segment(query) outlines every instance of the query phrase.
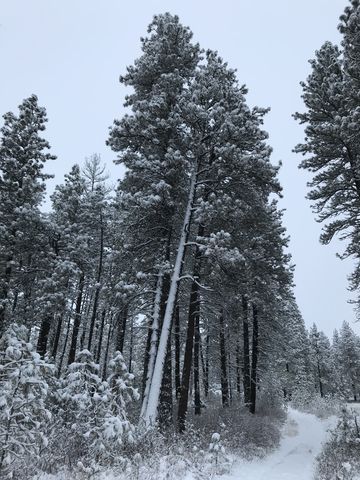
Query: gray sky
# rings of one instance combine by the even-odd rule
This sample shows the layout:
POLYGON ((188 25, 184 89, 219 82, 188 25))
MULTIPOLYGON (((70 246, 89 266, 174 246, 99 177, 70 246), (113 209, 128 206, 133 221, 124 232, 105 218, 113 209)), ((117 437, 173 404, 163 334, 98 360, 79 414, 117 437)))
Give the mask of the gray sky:
POLYGON ((49 120, 46 136, 58 158, 47 170, 57 178, 48 185, 51 191, 73 164, 96 152, 100 153, 115 182, 124 170, 112 164, 114 154, 105 145, 108 129, 115 117, 121 116, 123 99, 126 92, 117 79, 140 53, 140 36, 144 36, 153 14, 168 11, 179 15, 182 22, 190 27, 203 48, 217 49, 231 67, 237 68, 239 81, 249 87, 249 104, 272 107, 265 126, 270 135, 270 143, 274 149, 273 161, 283 160, 281 179, 285 197, 281 204, 286 209, 285 223, 291 238, 290 248, 296 268, 296 297, 307 325, 315 322, 329 335, 347 319, 360 334, 360 324, 353 325, 354 313, 347 301, 350 297, 346 278, 352 267, 352 261, 341 261, 335 257, 336 251, 342 251, 344 245, 321 246, 318 240, 321 227, 315 221, 308 201, 304 199, 308 175, 296 168, 301 158, 290 151, 303 137, 302 130, 291 117, 292 113, 303 108, 299 83, 309 72, 308 60, 325 40, 340 41, 337 30, 338 18, 348 2, 344 0, 221 0, 102 0, 0 0, 0 52, 1 70, 0 113, 15 110, 22 99, 33 93, 38 95, 40 104, 47 108, 49 120))

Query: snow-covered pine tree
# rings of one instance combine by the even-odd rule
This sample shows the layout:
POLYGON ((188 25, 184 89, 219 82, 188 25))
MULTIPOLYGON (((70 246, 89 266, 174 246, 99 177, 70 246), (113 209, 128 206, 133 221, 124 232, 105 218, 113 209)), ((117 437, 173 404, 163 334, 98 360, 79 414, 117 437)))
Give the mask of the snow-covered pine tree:
POLYGON ((318 331, 317 327, 314 323, 309 332, 309 349, 311 369, 315 387, 321 397, 323 397, 330 392, 332 387, 331 382, 333 375, 329 361, 331 357, 331 352, 330 341, 322 331, 318 331))
POLYGON ((16 461, 20 462, 29 454, 34 461, 38 458, 41 449, 47 445, 47 439, 45 434, 51 415, 46 406, 46 399, 48 392, 48 380, 52 373, 52 366, 44 362, 28 341, 29 333, 25 326, 19 326, 15 324, 11 324, 0 340, 0 475, 11 472, 16 461))
MULTIPOLYGON (((131 107, 131 113, 114 123, 108 143, 115 151, 119 152, 118 162, 124 164, 127 168, 124 180, 120 183, 119 190, 127 237, 128 250, 139 273, 144 272, 149 278, 150 290, 157 290, 152 301, 151 323, 148 346, 150 350, 146 355, 146 383, 142 411, 146 409, 157 344, 157 326, 161 325, 169 292, 169 265, 176 263, 173 251, 173 243, 177 244, 183 225, 182 217, 186 208, 186 194, 189 181, 189 159, 181 154, 179 150, 184 150, 183 139, 186 132, 181 131, 183 123, 177 105, 182 92, 194 74, 194 70, 199 60, 199 46, 191 43, 192 34, 190 30, 180 24, 178 17, 167 14, 155 16, 148 30, 149 36, 142 40, 142 55, 120 80, 125 84, 133 87, 134 93, 127 97, 125 106, 131 107)), ((180 269, 181 260, 177 260, 177 269, 180 269)), ((166 338, 165 350, 168 350, 166 338)), ((174 291, 171 298, 176 296, 174 291)))
POLYGON ((360 390, 360 338, 356 335, 347 322, 344 322, 339 332, 337 345, 333 345, 337 353, 335 361, 335 367, 340 375, 344 391, 340 393, 348 399, 352 397, 355 401, 359 398, 360 390))
POLYGON ((358 0, 353 0, 342 16, 339 28, 343 36, 342 49, 327 41, 316 53, 315 59, 311 61, 312 70, 306 82, 302 82, 304 103, 307 109, 306 113, 296 113, 295 117, 305 126, 305 142, 294 149, 307 157, 299 165, 313 174, 308 198, 314 202, 313 207, 319 221, 326 222, 320 239, 324 243, 329 243, 335 234, 339 234, 341 239, 349 241, 343 257, 353 255, 357 260, 357 267, 350 280, 350 285, 354 290, 358 290, 360 283, 359 250, 360 240, 358 222, 360 211, 360 172, 357 160, 360 152, 360 146, 357 133, 358 129, 360 100, 359 93, 359 65, 357 61, 360 56, 359 40, 360 36, 360 8, 358 0))
POLYGON ((64 430, 66 438, 65 456, 71 461, 81 458, 87 458, 91 451, 91 446, 95 443, 97 445, 101 420, 104 416, 106 409, 109 394, 106 383, 104 383, 99 375, 99 366, 94 362, 92 354, 87 350, 83 350, 76 354, 75 361, 70 364, 61 382, 61 386, 56 393, 57 403, 57 414, 62 424, 57 430, 64 430))
POLYGON ((289 292, 288 298, 283 299, 284 307, 280 313, 279 318, 279 340, 281 348, 278 359, 281 370, 280 376, 285 400, 290 400, 295 397, 307 397, 314 394, 314 385, 310 363, 310 348, 307 330, 293 294, 289 292))
POLYGON ((72 267, 69 271, 71 274, 71 282, 75 307, 74 314, 74 319, 69 349, 67 349, 68 355, 68 364, 72 363, 75 359, 81 323, 86 277, 91 265, 90 241, 91 235, 89 231, 89 226, 86 221, 86 184, 78 165, 74 165, 69 174, 65 175, 65 184, 57 186, 54 193, 51 197, 54 211, 53 215, 54 221, 61 233, 58 245, 62 258, 66 260, 72 267))
POLYGON ((108 369, 109 375, 106 382, 109 392, 107 407, 104 417, 101 421, 97 449, 101 451, 104 457, 110 458, 111 462, 115 461, 121 447, 126 443, 132 443, 134 440, 133 436, 135 431, 134 427, 130 421, 128 413, 129 405, 134 401, 139 400, 139 395, 136 389, 132 386, 134 378, 133 374, 129 373, 121 352, 116 351, 114 355, 108 364, 108 369))
POLYGON ((46 151, 50 148, 49 143, 39 135, 44 130, 47 119, 45 109, 39 106, 37 97, 33 95, 21 102, 18 116, 10 112, 4 115, 4 124, 1 129, 0 152, 0 333, 3 333, 11 317, 10 313, 21 294, 29 304, 30 288, 36 267, 34 253, 37 249, 42 250, 41 239, 43 227, 39 208, 45 192, 45 180, 51 176, 44 173, 43 168, 45 162, 56 158, 46 151))
MULTIPOLYGON (((246 246, 235 241, 236 225, 240 224, 245 211, 251 210, 252 216, 257 217, 256 207, 266 210, 266 217, 271 217, 271 209, 266 209, 267 198, 270 192, 279 192, 280 188, 276 179, 277 168, 272 166, 269 161, 270 150, 264 141, 268 136, 261 130, 262 118, 266 111, 258 108, 251 110, 247 107, 244 95, 247 91, 238 85, 235 75, 215 52, 208 51, 206 55, 206 63, 200 67, 196 73, 194 81, 179 103, 181 111, 191 133, 188 148, 192 153, 197 170, 193 203, 194 212, 190 226, 190 235, 188 244, 194 250, 185 257, 192 267, 190 276, 192 280, 183 373, 178 415, 180 431, 186 414, 192 358, 194 335, 198 330, 200 306, 200 290, 199 285, 203 280, 201 270, 204 254, 208 257, 207 261, 235 263, 243 261, 242 248, 246 246), (248 209, 247 205, 252 205, 253 209, 248 209)), ((224 307, 220 307, 218 318, 223 319, 221 311, 224 307)), ((280 251, 283 244, 282 239, 279 243, 280 251)), ((226 371, 223 363, 222 370, 226 371)))
MULTIPOLYGON (((90 464, 94 461, 100 463, 115 463, 120 453, 120 448, 127 442, 133 442, 134 427, 129 420, 127 411, 129 403, 138 399, 138 392, 132 387, 133 377, 128 371, 121 353, 117 351, 108 364, 109 378, 104 382, 99 375, 99 365, 94 362, 92 354, 86 349, 77 354, 75 362, 70 365, 62 381, 61 389, 56 393, 57 403, 57 416, 61 423, 61 428, 65 434, 66 445, 61 446, 66 455, 71 461, 80 460, 84 464, 90 464)), ((56 437, 52 440, 56 443, 56 437)))

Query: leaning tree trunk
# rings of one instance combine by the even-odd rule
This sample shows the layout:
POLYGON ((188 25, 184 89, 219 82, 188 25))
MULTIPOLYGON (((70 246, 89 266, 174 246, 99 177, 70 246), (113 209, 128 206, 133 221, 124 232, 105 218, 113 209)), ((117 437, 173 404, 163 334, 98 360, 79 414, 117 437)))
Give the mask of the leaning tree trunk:
MULTIPOLYGON (((162 380, 161 385, 159 400, 158 415, 160 424, 163 426, 167 426, 171 423, 173 411, 172 372, 171 334, 172 324, 172 320, 169 327, 169 334, 167 344, 166 355, 164 363, 162 380)), ((163 288, 162 292, 160 310, 160 329, 162 326, 162 321, 164 317, 166 308, 166 303, 169 295, 170 283, 170 277, 167 272, 164 276, 163 288)), ((168 251, 167 261, 170 261, 170 251, 168 251)), ((176 305, 176 298, 175 303, 176 305)))
POLYGON ((229 407, 229 388, 227 372, 227 359, 225 339, 225 325, 223 312, 220 313, 219 320, 219 337, 220 355, 221 377, 221 381, 222 403, 223 407, 229 407))
POLYGON ((79 331, 81 320, 81 313, 82 299, 84 287, 84 281, 85 277, 83 271, 81 271, 79 282, 77 299, 76 301, 75 314, 74 323, 71 341, 68 359, 68 365, 74 362, 75 359, 77 342, 79 331))
POLYGON ((166 308, 162 326, 159 344, 152 378, 149 390, 149 396, 146 410, 143 415, 146 424, 148 425, 156 421, 157 417, 160 392, 163 374, 164 362, 165 361, 171 324, 177 295, 178 287, 182 270, 186 246, 190 228, 196 189, 198 164, 195 163, 193 172, 191 178, 188 200, 179 241, 175 263, 171 279, 168 299, 166 304, 166 308))
POLYGON ((244 295, 242 299, 243 321, 243 375, 244 397, 244 403, 249 407, 250 397, 250 362, 249 339, 249 335, 248 312, 248 303, 247 299, 244 295))
POLYGON ((140 416, 144 419, 148 404, 150 387, 153 375, 158 343, 161 299, 163 286, 164 275, 161 270, 158 274, 154 303, 154 308, 151 327, 150 326, 148 337, 148 343, 144 361, 144 369, 145 385, 141 410, 140 416))
POLYGON ((256 304, 252 304, 253 314, 253 320, 252 343, 252 353, 251 376, 250 399, 250 413, 254 414, 256 410, 256 403, 257 381, 257 374, 258 352, 258 312, 256 304))
POLYGON ((149 319, 147 323, 148 323, 147 328, 147 334, 144 353, 143 360, 142 378, 141 395, 141 405, 143 405, 145 394, 146 387, 148 376, 148 372, 150 356, 151 341, 152 335, 152 323, 153 323, 151 319, 149 319))

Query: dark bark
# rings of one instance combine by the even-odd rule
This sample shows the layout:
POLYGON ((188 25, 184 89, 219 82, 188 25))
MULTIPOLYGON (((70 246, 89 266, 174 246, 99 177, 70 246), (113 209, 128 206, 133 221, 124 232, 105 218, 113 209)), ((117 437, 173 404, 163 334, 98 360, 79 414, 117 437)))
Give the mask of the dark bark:
POLYGON ((37 343, 37 352, 43 359, 45 356, 47 351, 47 347, 50 329, 51 328, 52 318, 51 316, 46 316, 43 320, 40 327, 39 335, 37 343))
POLYGON ((231 349, 230 332, 228 328, 227 332, 228 348, 227 347, 228 359, 228 375, 229 395, 229 401, 230 405, 232 404, 233 396, 232 374, 232 364, 231 349))
MULTIPOLYGON (((171 344, 171 333, 172 323, 170 326, 165 359, 159 400, 159 421, 162 426, 166 426, 170 424, 172 420, 173 410, 172 379, 172 367, 171 344)), ((166 273, 163 280, 162 293, 160 303, 160 310, 159 314, 160 322, 160 327, 159 331, 161 332, 162 325, 165 313, 170 287, 170 275, 166 273)), ((170 260, 170 238, 169 236, 167 251, 167 260, 170 260)))
POLYGON ((7 257, 6 262, 3 281, 1 290, 0 295, 0 336, 5 332, 6 328, 6 306, 8 298, 10 285, 10 281, 12 272, 12 265, 13 255, 7 257))
POLYGON ((78 291, 75 310, 75 315, 72 336, 68 359, 68 365, 74 362, 76 354, 76 349, 78 336, 81 320, 81 311, 85 277, 83 272, 81 272, 79 282, 78 291))
POLYGON ((61 314, 61 315, 58 319, 56 330, 52 347, 51 354, 52 358, 55 359, 58 351, 59 344, 61 333, 63 321, 63 314, 61 314))
MULTIPOLYGON (((191 286, 189 310, 188 317, 187 332, 185 348, 183 366, 181 386, 178 408, 178 428, 179 432, 184 432, 185 428, 185 424, 188 406, 188 401, 190 384, 191 370, 193 357, 194 337, 196 318, 199 314, 200 306, 199 283, 201 267, 201 253, 198 247, 196 247, 194 264, 193 277, 194 279, 191 286)), ((198 231, 198 236, 204 236, 204 226, 200 224, 198 231)))
POLYGON ((253 321, 252 344, 252 353, 251 376, 250 399, 250 413, 255 414, 256 408, 256 403, 257 381, 257 374, 258 352, 258 310, 256 304, 252 304, 253 316, 253 321))
MULTIPOLYGON (((201 408, 200 385, 200 312, 198 311, 195 318, 194 346, 194 364, 193 368, 194 384, 194 401, 195 415, 201 415, 201 408)), ((199 306, 200 308, 200 301, 199 306)))
POLYGON ((128 368, 130 374, 132 371, 133 352, 134 337, 133 324, 133 317, 131 317, 130 335, 129 350, 129 357, 128 368))
POLYGON ((112 335, 112 326, 110 322, 109 326, 106 344, 106 348, 104 358, 103 371, 102 378, 105 382, 107 375, 107 366, 109 353, 111 337, 112 335))
POLYGON ((241 391, 241 355, 240 342, 240 338, 237 339, 236 348, 236 390, 239 395, 240 395, 241 391))
POLYGON ((101 320, 99 334, 98 345, 96 355, 96 363, 99 364, 100 362, 101 352, 103 339, 104 325, 105 325, 106 311, 107 310, 103 309, 101 317, 101 320))
POLYGON ((100 245, 99 260, 97 276, 97 284, 94 297, 93 309, 90 321, 90 325, 88 341, 88 350, 91 351, 91 347, 92 343, 94 329, 96 320, 98 304, 101 288, 100 284, 102 275, 103 263, 103 258, 104 236, 104 228, 102 224, 102 216, 100 216, 101 225, 100 230, 100 245))
POLYGON ((178 304, 175 309, 174 330, 174 336, 175 358, 175 386, 176 398, 178 399, 180 395, 181 380, 180 373, 180 309, 178 304))
POLYGON ((324 396, 323 388, 322 377, 321 372, 319 359, 318 361, 317 359, 318 380, 319 382, 319 389, 321 398, 325 397, 324 396))
POLYGON ((149 363, 151 342, 152 332, 152 319, 150 319, 148 323, 148 329, 146 343, 144 355, 143 367, 142 384, 141 403, 143 402, 146 385, 149 363))
POLYGON ((229 406, 229 389, 227 371, 227 359, 225 339, 225 325, 223 312, 220 313, 219 320, 219 336, 220 356, 221 378, 222 403, 223 407, 229 406))
POLYGON ((178 428, 179 432, 183 432, 185 429, 185 422, 187 413, 189 392, 192 361, 194 335, 196 314, 198 307, 198 293, 199 288, 196 282, 193 282, 191 287, 190 302, 187 329, 187 334, 185 348, 183 365, 181 386, 178 410, 178 428))
POLYGON ((171 331, 168 339, 167 350, 165 359, 161 389, 159 403, 159 421, 162 426, 166 426, 172 423, 173 409, 172 380, 172 364, 171 341, 171 331))
POLYGON ((203 386, 204 394, 205 398, 207 398, 209 389, 209 379, 208 374, 209 370, 208 349, 208 342, 209 336, 207 333, 206 340, 206 358, 205 360, 204 355, 201 337, 200 338, 200 344, 199 342, 200 350, 200 354, 202 369, 203 386))
POLYGON ((118 316, 118 326, 116 342, 116 349, 122 353, 123 353, 124 344, 126 329, 128 314, 128 305, 124 305, 118 316))
POLYGON ((210 361, 210 335, 209 331, 208 331, 206 339, 206 349, 205 368, 205 395, 207 398, 209 391, 209 381, 210 361))
POLYGON ((249 406, 250 396, 250 362, 249 339, 249 335, 248 312, 248 303, 247 299, 244 295, 242 299, 243 323, 243 375, 244 397, 244 403, 249 406))
POLYGON ((68 320, 67 324, 65 337, 63 347, 62 352, 59 363, 58 368, 58 373, 57 371, 58 377, 60 377, 65 356, 68 342, 69 338, 71 322, 71 316, 70 314, 68 320))

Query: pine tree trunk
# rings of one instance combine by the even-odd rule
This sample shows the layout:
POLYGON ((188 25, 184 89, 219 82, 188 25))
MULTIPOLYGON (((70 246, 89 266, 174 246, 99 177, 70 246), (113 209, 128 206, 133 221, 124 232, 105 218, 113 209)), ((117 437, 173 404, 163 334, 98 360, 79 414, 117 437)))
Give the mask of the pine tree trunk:
MULTIPOLYGON (((172 366, 171 343, 171 337, 172 321, 169 328, 169 334, 167 347, 163 370, 163 374, 160 391, 158 411, 158 415, 161 426, 168 426, 172 420, 173 409, 172 388, 172 366)), ((167 272, 164 276, 163 286, 160 309, 160 328, 161 328, 166 309, 166 305, 169 294, 170 284, 170 277, 167 272)), ((170 252, 168 249, 167 256, 167 260, 170 260, 170 252)))
POLYGON ((8 298, 10 285, 10 281, 12 272, 12 265, 13 255, 7 257, 6 262, 4 276, 2 284, 2 288, 0 294, 0 338, 4 333, 7 327, 6 322, 6 305, 8 298))
MULTIPOLYGON (((195 254, 193 274, 193 279, 191 286, 189 311, 188 316, 187 332, 184 356, 180 394, 178 406, 178 429, 180 433, 184 431, 188 405, 191 372, 193 359, 194 340, 195 326, 200 309, 200 304, 199 285, 201 266, 201 253, 198 247, 196 247, 195 254)), ((198 236, 204 236, 204 226, 199 224, 198 236)))
POLYGON ((164 365, 164 369, 162 382, 159 400, 159 422, 161 426, 166 426, 170 425, 172 421, 173 409, 173 405, 172 372, 172 363, 171 340, 171 335, 169 335, 166 356, 164 365))
POLYGON ((241 357, 240 344, 240 340, 241 339, 237 338, 236 349, 236 390, 239 395, 241 394, 241 357))
POLYGON ((116 344, 116 350, 121 351, 119 352, 123 353, 125 337, 127 320, 128 316, 128 305, 124 305, 122 309, 119 313, 118 320, 118 326, 116 344))
MULTIPOLYGON (((208 384, 208 362, 207 358, 205 361, 202 343, 201 336, 200 337, 199 347, 200 353, 200 357, 201 361, 202 371, 203 389, 205 398, 207 398, 209 385, 208 384)), ((208 336, 207 334, 206 341, 207 343, 208 336)))
POLYGON ((194 337, 196 313, 198 306, 198 293, 199 287, 197 283, 193 281, 191 288, 189 313, 188 317, 187 332, 184 356, 183 365, 181 385, 180 396, 178 406, 178 429, 181 434, 185 429, 185 422, 187 413, 189 392, 193 350, 194 337))
MULTIPOLYGON (((133 326, 133 317, 131 317, 130 333, 129 352, 129 356, 128 369, 129 373, 132 373, 133 352, 134 337, 133 326)), ((121 353, 123 353, 122 350, 121 353)))
POLYGON ((322 377, 321 373, 320 364, 319 360, 317 360, 317 369, 318 373, 319 389, 320 395, 322 399, 324 396, 323 388, 322 377))
POLYGON ((150 387, 153 375, 155 363, 158 344, 158 340, 160 320, 161 299, 163 286, 164 274, 160 271, 158 274, 154 303, 154 309, 153 313, 152 324, 149 330, 148 335, 149 343, 147 351, 148 353, 144 359, 144 369, 145 385, 141 410, 140 416, 144 419, 148 404, 150 387))
POLYGON ((206 350, 205 369, 205 396, 208 397, 209 389, 209 381, 210 361, 210 335, 209 331, 208 331, 206 339, 206 350))
POLYGON ((84 281, 85 279, 84 272, 81 272, 79 282, 77 300, 76 299, 75 315, 72 336, 68 359, 68 366, 75 361, 77 342, 78 336, 81 320, 81 313, 82 301, 84 286, 84 281))
MULTIPOLYGON (((194 381, 194 397, 195 415, 201 415, 201 408, 200 385, 200 317, 200 313, 198 310, 195 320, 195 325, 194 348, 194 365, 193 369, 194 381)), ((198 303, 200 308, 200 300, 198 303)))
POLYGON ((148 320, 148 329, 145 348, 144 352, 143 361, 142 385, 141 394, 141 403, 143 406, 145 395, 146 386, 148 375, 149 364, 152 332, 152 320, 148 320))
POLYGON ((55 362, 55 360, 57 355, 59 344, 61 333, 63 321, 64 314, 62 313, 59 317, 58 319, 54 340, 52 347, 51 355, 55 362))
POLYGON ((174 332, 175 354, 175 386, 176 398, 178 399, 180 395, 181 380, 180 375, 180 308, 177 304, 175 311, 174 332))
POLYGON ((223 312, 220 313, 219 320, 219 337, 220 355, 221 377, 222 404, 224 408, 225 407, 229 406, 229 392, 227 370, 227 360, 225 340, 225 325, 223 312))
POLYGON ((45 357, 47 350, 48 339, 52 321, 52 317, 50 316, 46 316, 43 320, 40 328, 39 335, 37 343, 37 353, 43 358, 45 357))
POLYGON ((253 314, 253 321, 252 344, 252 353, 251 376, 250 399, 250 413, 255 414, 256 408, 256 402, 257 380, 257 374, 258 352, 258 312, 256 304, 252 304, 253 314))
POLYGON ((244 368, 243 375, 244 397, 244 403, 249 407, 250 397, 250 362, 249 339, 249 335, 248 312, 248 301, 244 295, 242 299, 243 321, 243 370, 244 368))
POLYGON ((101 226, 100 229, 100 245, 99 260, 97 276, 97 284, 94 297, 94 301, 91 319, 90 322, 90 327, 88 341, 88 350, 91 351, 91 348, 94 328, 96 320, 98 304, 101 287, 100 284, 102 275, 103 263, 103 258, 104 236, 104 228, 102 224, 102 216, 100 215, 101 226))
POLYGON ((111 323, 109 325, 107 339, 106 344, 106 348, 105 352, 104 359, 103 371, 102 380, 105 381, 107 377, 107 369, 108 359, 110 347, 110 343, 113 329, 111 323))
POLYGON ((177 294, 179 282, 182 270, 186 246, 187 241, 191 224, 191 220, 196 188, 198 164, 195 164, 191 179, 188 200, 178 246, 176 258, 170 285, 170 289, 165 312, 155 364, 154 370, 149 391, 149 397, 146 411, 143 417, 147 425, 156 421, 157 417, 160 392, 163 374, 164 363, 166 355, 170 330, 177 294))
POLYGON ((104 325, 105 325, 106 311, 107 310, 103 309, 101 319, 99 335, 97 352, 96 355, 96 363, 99 364, 100 362, 101 352, 103 339, 104 325))
POLYGON ((232 374, 232 363, 231 350, 230 331, 231 330, 227 329, 227 338, 228 346, 227 350, 228 356, 228 374, 229 394, 229 402, 230 406, 232 404, 233 396, 232 374))
POLYGON ((70 314, 68 320, 67 324, 65 337, 63 347, 62 352, 59 363, 58 367, 58 371, 57 373, 58 377, 60 377, 65 356, 68 342, 69 338, 71 323, 71 316, 70 314))

